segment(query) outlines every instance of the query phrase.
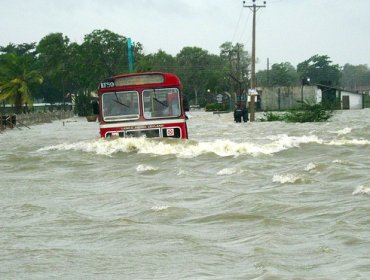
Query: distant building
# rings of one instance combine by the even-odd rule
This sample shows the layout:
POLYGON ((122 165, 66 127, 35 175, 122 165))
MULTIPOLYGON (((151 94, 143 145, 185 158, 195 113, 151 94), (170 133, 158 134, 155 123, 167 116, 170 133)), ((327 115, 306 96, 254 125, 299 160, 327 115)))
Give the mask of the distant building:
POLYGON ((364 96, 362 93, 358 92, 350 91, 338 88, 322 85, 317 85, 317 87, 321 90, 321 94, 322 98, 327 98, 327 100, 331 100, 333 98, 340 100, 340 105, 342 110, 353 109, 363 109, 364 107, 364 96))
POLYGON ((258 91, 260 98, 260 104, 261 110, 288 110, 297 107, 300 103, 305 102, 312 104, 324 102, 327 103, 331 103, 339 102, 339 109, 364 109, 364 94, 361 92, 355 92, 346 90, 339 88, 323 85, 313 85, 305 86, 307 85, 299 87, 285 87, 287 86, 280 87, 276 86, 272 87, 262 87, 258 89, 258 91))

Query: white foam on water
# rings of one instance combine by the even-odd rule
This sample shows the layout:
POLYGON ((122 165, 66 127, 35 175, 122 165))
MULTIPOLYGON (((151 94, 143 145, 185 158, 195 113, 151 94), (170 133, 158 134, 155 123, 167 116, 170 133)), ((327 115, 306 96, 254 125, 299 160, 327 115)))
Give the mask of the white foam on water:
POLYGON ((230 175, 238 173, 236 172, 238 171, 234 168, 225 168, 217 172, 217 175, 221 175, 219 176, 226 175, 230 175))
POLYGON ((184 140, 164 141, 156 139, 136 138, 121 138, 113 140, 98 139, 73 143, 66 143, 45 147, 38 150, 42 152, 45 151, 59 150, 63 151, 68 150, 80 151, 110 156, 117 153, 129 153, 134 152, 143 154, 166 155, 174 155, 181 158, 192 158, 207 154, 216 154, 217 156, 224 157, 246 155, 256 156, 263 155, 272 155, 288 149, 299 147, 303 144, 314 143, 328 145, 366 145, 370 144, 368 140, 361 139, 325 141, 319 138, 315 135, 291 136, 284 134, 274 135, 265 137, 263 141, 241 142, 237 142, 227 139, 217 139, 213 141, 192 141, 184 140))
POLYGON ((365 139, 335 139, 337 140, 332 140, 325 144, 335 146, 354 145, 359 146, 366 145, 370 145, 370 141, 365 139))
POLYGON ((319 138, 315 135, 311 135, 305 136, 307 135, 299 136, 290 136, 286 134, 281 134, 277 135, 272 135, 265 138, 268 139, 273 140, 272 144, 286 148, 297 147, 301 145, 302 144, 312 143, 323 144, 324 142, 323 140, 319 138))
POLYGON ((311 162, 304 168, 305 171, 309 171, 314 170, 317 166, 317 165, 311 162))
POLYGON ((340 130, 336 131, 330 131, 328 132, 333 133, 339 135, 345 135, 351 133, 352 129, 352 128, 347 127, 340 130))
POLYGON ((361 185, 357 187, 356 188, 352 193, 352 195, 359 195, 363 194, 370 195, 370 186, 365 186, 361 185))
MULTIPOLYGON (((119 152, 131 152, 136 150, 135 146, 138 144, 130 138, 126 141, 125 145, 121 145, 118 141, 109 141, 102 139, 95 140, 89 141, 83 141, 75 143, 66 143, 45 147, 38 150, 39 151, 46 151, 55 150, 66 151, 71 150, 87 152, 95 153, 101 155, 110 155, 119 152)), ((140 138, 136 140, 140 143, 140 138)))
POLYGON ((351 165, 351 162, 344 160, 336 159, 331 162, 338 165, 351 165))
POLYGON ((154 171, 158 170, 158 168, 148 165, 143 164, 140 164, 136 167, 136 171, 139 172, 154 171))
POLYGON ((275 174, 272 179, 272 182, 283 183, 281 184, 288 183, 294 183, 302 179, 298 174, 275 174))
POLYGON ((157 212, 161 211, 166 210, 170 207, 169 206, 164 205, 160 206, 154 206, 150 209, 157 212))
POLYGON ((178 175, 180 176, 185 175, 190 175, 188 171, 181 169, 180 169, 177 174, 178 175))

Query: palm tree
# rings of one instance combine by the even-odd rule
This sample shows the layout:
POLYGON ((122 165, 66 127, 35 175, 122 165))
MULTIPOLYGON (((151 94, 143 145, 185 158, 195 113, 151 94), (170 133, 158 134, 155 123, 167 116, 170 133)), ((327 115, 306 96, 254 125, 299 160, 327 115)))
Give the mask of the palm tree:
POLYGON ((32 63, 32 57, 26 54, 18 57, 15 53, 11 53, 1 56, 0 61, 2 65, 0 69, 0 101, 6 101, 15 106, 16 113, 21 113, 23 104, 27 104, 32 105, 32 97, 30 89, 33 85, 43 83, 43 78, 39 72, 35 70, 30 70, 32 63))

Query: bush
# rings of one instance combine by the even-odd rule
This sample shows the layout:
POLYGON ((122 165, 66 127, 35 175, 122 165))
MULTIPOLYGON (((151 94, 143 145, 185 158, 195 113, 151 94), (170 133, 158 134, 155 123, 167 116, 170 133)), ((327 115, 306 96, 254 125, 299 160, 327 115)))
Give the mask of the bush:
POLYGON ((223 103, 208 103, 207 105, 206 103, 205 110, 208 111, 223 111, 227 110, 226 105, 223 103))
POLYGON ((76 104, 75 109, 75 114, 76 112, 78 116, 88 116, 93 114, 93 109, 92 102, 93 98, 89 95, 87 94, 79 93, 76 97, 76 101, 75 99, 76 104))
POLYGON ((370 108, 370 95, 368 94, 367 93, 364 97, 364 107, 366 108, 370 108))
POLYGON ((303 103, 301 107, 290 110, 282 115, 269 112, 265 113, 265 118, 261 119, 261 121, 276 121, 297 122, 301 123, 308 122, 323 122, 328 120, 334 115, 333 110, 321 104, 313 104, 303 103))
POLYGON ((276 121, 282 121, 284 120, 284 116, 282 116, 282 115, 270 112, 266 112, 265 114, 264 112, 264 118, 263 118, 259 120, 265 122, 276 121))

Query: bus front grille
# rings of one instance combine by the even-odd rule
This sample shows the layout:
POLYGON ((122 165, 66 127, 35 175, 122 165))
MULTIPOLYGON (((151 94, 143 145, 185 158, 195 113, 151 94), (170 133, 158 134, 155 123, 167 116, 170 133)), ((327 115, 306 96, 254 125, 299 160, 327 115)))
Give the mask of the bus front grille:
POLYGON ((137 138, 135 137, 156 138, 162 137, 167 138, 181 138, 181 129, 177 127, 173 127, 175 128, 149 129, 134 130, 118 131, 111 131, 106 133, 106 138, 117 138, 132 137, 137 138))

